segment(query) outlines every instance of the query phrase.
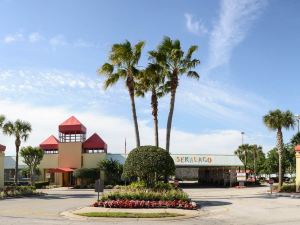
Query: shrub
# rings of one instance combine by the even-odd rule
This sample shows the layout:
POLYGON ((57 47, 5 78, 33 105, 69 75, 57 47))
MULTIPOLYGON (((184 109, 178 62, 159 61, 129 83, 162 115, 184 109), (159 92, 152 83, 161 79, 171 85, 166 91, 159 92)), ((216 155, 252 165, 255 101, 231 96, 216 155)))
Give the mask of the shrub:
POLYGON ((153 186, 156 181, 166 176, 174 175, 175 171, 175 165, 173 160, 169 153, 165 150, 161 148, 153 146, 142 146, 134 149, 130 152, 125 162, 123 174, 124 177, 129 179, 134 177, 138 177, 142 181, 144 181, 147 185, 149 187, 153 186))
POLYGON ((116 160, 110 159, 111 160, 105 159, 103 160, 101 160, 98 165, 100 169, 104 171, 105 175, 105 184, 110 185, 114 185, 123 183, 121 178, 123 171, 123 165, 121 164, 116 160))
MULTIPOLYGON (((283 184, 283 185, 280 192, 285 192, 289 193, 297 191, 296 190, 296 185, 294 184, 283 184)), ((277 191, 278 189, 278 185, 274 185, 273 188, 273 190, 277 191)))
POLYGON ((181 190, 177 190, 161 191, 156 191, 148 189, 130 189, 130 187, 128 188, 116 189, 110 192, 106 193, 103 194, 101 199, 102 201, 111 200, 143 200, 147 201, 172 200, 170 201, 177 200, 188 201, 189 199, 187 194, 181 190))
POLYGON ((1 193, 1 198, 10 197, 27 196, 38 194, 34 186, 6 186, 1 193))
POLYGON ((86 179, 94 181, 98 179, 99 179, 100 175, 100 173, 99 169, 95 168, 79 168, 81 169, 76 169, 74 172, 74 177, 77 178, 82 179, 86 179))
POLYGON ((40 189, 44 188, 49 185, 49 181, 38 181, 37 183, 36 181, 34 185, 36 189, 40 189))

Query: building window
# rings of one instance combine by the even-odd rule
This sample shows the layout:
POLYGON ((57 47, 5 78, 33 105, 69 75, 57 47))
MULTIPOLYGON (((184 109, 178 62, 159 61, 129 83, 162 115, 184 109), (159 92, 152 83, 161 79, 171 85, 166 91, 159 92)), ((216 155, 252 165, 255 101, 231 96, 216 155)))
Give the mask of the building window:
POLYGON ((86 139, 86 135, 85 133, 73 134, 75 133, 70 134, 66 133, 59 133, 59 138, 60 142, 84 142, 86 139))
POLYGON ((106 151, 103 149, 84 149, 84 153, 93 154, 99 153, 103 153, 106 151))
POLYGON ((45 149, 44 154, 58 154, 58 150, 56 149, 52 149, 50 150, 46 150, 45 149))

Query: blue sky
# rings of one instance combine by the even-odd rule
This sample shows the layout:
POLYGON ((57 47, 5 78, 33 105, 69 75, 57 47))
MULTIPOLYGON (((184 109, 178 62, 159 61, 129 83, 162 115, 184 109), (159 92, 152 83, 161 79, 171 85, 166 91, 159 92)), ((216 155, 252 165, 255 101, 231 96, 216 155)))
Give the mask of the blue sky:
MULTIPOLYGON (((222 153, 231 154, 241 142, 241 131, 246 132, 245 142, 261 144, 267 152, 275 143, 275 134, 266 129, 262 123, 262 116, 272 109, 292 110, 295 114, 300 113, 298 91, 299 82, 300 34, 300 2, 295 0, 284 1, 268 0, 154 1, 36 1, 30 0, 24 1, 0 0, 0 112, 12 120, 19 118, 30 121, 33 126, 33 133, 26 144, 37 145, 51 134, 57 134, 57 125, 71 115, 77 116, 88 128, 89 133, 98 132, 108 143, 110 152, 123 152, 124 138, 127 138, 129 148, 134 147, 134 136, 127 92, 122 83, 107 91, 102 88, 102 79, 96 75, 97 68, 104 63, 111 45, 127 39, 133 43, 143 39, 146 43, 140 66, 144 67, 147 62, 147 51, 155 48, 165 35, 180 39, 185 49, 194 44, 198 45, 200 50, 194 55, 202 61, 197 70, 201 75, 200 81, 189 80, 183 77, 180 82, 175 110, 172 138, 171 152, 178 153, 186 152, 195 153, 222 153)), ((138 113, 141 128, 142 144, 153 144, 152 125, 149 98, 137 99, 138 113)), ((165 129, 169 97, 160 100, 160 138, 163 146, 165 135, 165 129)), ((0 134, 0 142, 8 146, 8 154, 13 154, 13 140, 0 134)), ((290 138, 294 131, 284 132, 286 141, 290 138)))

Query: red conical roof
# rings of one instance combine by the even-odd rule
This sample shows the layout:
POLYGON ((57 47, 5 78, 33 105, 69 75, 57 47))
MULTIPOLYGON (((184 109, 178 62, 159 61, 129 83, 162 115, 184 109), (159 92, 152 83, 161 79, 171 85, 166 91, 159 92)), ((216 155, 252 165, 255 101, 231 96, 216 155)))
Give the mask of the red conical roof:
POLYGON ((59 132, 64 133, 86 133, 86 128, 76 117, 72 116, 71 117, 59 125, 59 132))
POLYGON ((40 146, 43 150, 47 150, 58 149, 58 142, 59 142, 57 138, 54 136, 52 135, 49 137, 44 141, 40 144, 40 146))
POLYGON ((107 145, 101 138, 97 133, 94 133, 93 135, 86 140, 83 144, 83 148, 86 149, 104 149, 106 152, 107 148, 107 145))
POLYGON ((6 147, 6 146, 0 144, 0 151, 5 151, 6 147))

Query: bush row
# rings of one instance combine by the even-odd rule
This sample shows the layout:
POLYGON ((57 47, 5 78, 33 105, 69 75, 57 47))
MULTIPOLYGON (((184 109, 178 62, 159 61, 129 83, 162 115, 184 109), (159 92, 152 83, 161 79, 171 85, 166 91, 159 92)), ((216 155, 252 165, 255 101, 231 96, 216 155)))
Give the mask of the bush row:
POLYGON ((189 200, 188 195, 184 192, 180 190, 172 190, 160 191, 156 191, 145 189, 133 189, 129 190, 125 189, 117 189, 108 193, 104 193, 101 199, 102 201, 113 200, 138 200, 153 201, 157 201, 161 200, 168 201, 178 200, 187 201, 189 200))
POLYGON ((1 198, 12 197, 25 196, 29 196, 37 194, 36 190, 34 186, 6 186, 1 192, 1 198))

